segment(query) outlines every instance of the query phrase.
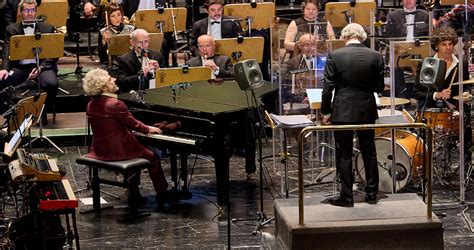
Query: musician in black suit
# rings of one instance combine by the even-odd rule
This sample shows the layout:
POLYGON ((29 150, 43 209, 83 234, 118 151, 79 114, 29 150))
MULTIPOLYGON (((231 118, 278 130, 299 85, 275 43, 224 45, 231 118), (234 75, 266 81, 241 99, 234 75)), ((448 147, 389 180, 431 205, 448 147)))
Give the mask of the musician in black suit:
POLYGON ((188 60, 186 65, 193 66, 207 66, 211 68, 213 72, 212 74, 212 78, 234 78, 234 73, 233 66, 229 57, 222 55, 215 55, 215 45, 213 37, 209 35, 201 35, 198 39, 199 55, 188 60))
MULTIPOLYGON (((374 124, 378 116, 374 92, 382 92, 384 87, 384 62, 381 54, 368 48, 361 44, 367 37, 363 27, 355 22, 346 26, 341 33, 341 38, 346 42, 346 47, 334 51, 329 54, 326 60, 324 86, 322 96, 321 112, 323 116, 322 123, 326 125, 333 124, 337 125, 352 124, 374 124), (333 103, 331 103, 333 89, 335 91, 333 103)), ((331 204, 338 206, 353 207, 354 203, 352 190, 353 180, 352 166, 353 146, 353 131, 334 131, 336 150, 336 166, 341 182, 341 190, 339 198, 331 200, 331 204)), ((374 130, 356 130, 365 168, 367 184, 366 189, 366 201, 370 204, 377 204, 378 182, 378 175, 377 158, 374 137, 374 130)))
POLYGON ((40 33, 54 33, 54 27, 49 24, 41 22, 35 22, 37 6, 33 0, 23 0, 19 5, 21 14, 22 22, 14 23, 6 27, 5 41, 2 54, 2 64, 0 72, 0 90, 8 86, 16 86, 28 80, 34 80, 38 82, 42 90, 48 94, 45 103, 45 110, 43 113, 43 124, 47 125, 46 113, 51 110, 56 97, 58 88, 57 71, 57 59, 41 59, 39 72, 36 67, 36 61, 33 59, 29 59, 17 61, 9 61, 10 38, 15 35, 20 35, 40 33))
MULTIPOLYGON (((429 16, 427 10, 417 9, 416 6, 416 0, 403 0, 403 9, 399 9, 388 13, 387 18, 386 33, 386 37, 402 39, 406 41, 413 41, 418 37, 424 37, 429 36, 429 16)), ((411 68, 400 68, 395 64, 395 97, 411 98, 413 90, 413 83, 405 83, 404 70, 411 72, 411 68)), ((420 38, 425 39, 427 38, 420 38)))
POLYGON ((154 72, 164 64, 163 59, 160 52, 149 50, 148 48, 150 40, 149 33, 142 29, 136 29, 131 33, 130 38, 131 50, 118 58, 118 72, 113 72, 110 74, 117 78, 117 85, 121 93, 140 89, 140 80, 143 80, 141 88, 148 88, 149 80, 154 78, 154 72))
POLYGON ((214 39, 231 38, 237 37, 242 32, 239 22, 234 20, 235 18, 228 16, 223 16, 223 8, 224 4, 222 0, 207 0, 204 6, 208 13, 208 17, 200 20, 194 23, 192 29, 190 36, 189 46, 194 57, 195 56, 199 55, 199 51, 197 47, 197 39, 202 35, 206 34, 212 36, 214 39))

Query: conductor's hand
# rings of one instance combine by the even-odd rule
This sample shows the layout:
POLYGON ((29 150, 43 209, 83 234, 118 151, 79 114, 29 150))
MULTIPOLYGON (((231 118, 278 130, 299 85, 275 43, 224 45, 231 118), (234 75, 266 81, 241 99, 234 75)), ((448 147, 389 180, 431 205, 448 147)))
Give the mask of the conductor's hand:
POLYGON ((323 117, 322 121, 322 125, 331 125, 332 123, 331 122, 331 118, 329 118, 323 117))
POLYGON ((450 98, 451 96, 451 90, 449 89, 444 89, 440 92, 436 92, 435 95, 435 99, 441 99, 446 100, 450 98))
POLYGON ((41 72, 41 68, 37 69, 38 68, 34 68, 30 73, 28 77, 28 80, 32 80, 37 78, 41 72))
POLYGON ((89 18, 93 16, 94 12, 93 14, 94 9, 96 9, 96 8, 92 3, 88 2, 86 4, 85 2, 84 9, 84 13, 85 17, 89 18))
POLYGON ((162 132, 163 131, 159 128, 151 126, 148 126, 149 134, 161 134, 162 132))
POLYGON ((0 70, 0 80, 6 80, 9 76, 9 72, 7 70, 3 69, 4 70, 0 70))

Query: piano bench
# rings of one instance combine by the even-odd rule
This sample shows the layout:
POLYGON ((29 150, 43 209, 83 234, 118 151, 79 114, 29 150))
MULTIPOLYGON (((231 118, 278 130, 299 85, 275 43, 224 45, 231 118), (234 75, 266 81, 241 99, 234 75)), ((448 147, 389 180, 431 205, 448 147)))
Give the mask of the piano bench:
MULTIPOLYGON (((117 161, 105 161, 92 158, 84 156, 79 156, 81 157, 76 158, 76 163, 87 166, 92 169, 92 178, 91 183, 93 199, 93 210, 91 211, 99 212, 101 211, 100 200, 100 185, 101 183, 109 185, 122 187, 129 188, 129 183, 127 178, 124 178, 130 173, 134 173, 143 169, 150 167, 151 165, 150 161, 142 158, 136 158, 127 160, 117 161), (115 181, 107 179, 101 179, 99 176, 99 169, 102 169, 121 173, 124 177, 122 182, 115 181)), ((131 209, 134 209, 135 204, 128 204, 131 209)))

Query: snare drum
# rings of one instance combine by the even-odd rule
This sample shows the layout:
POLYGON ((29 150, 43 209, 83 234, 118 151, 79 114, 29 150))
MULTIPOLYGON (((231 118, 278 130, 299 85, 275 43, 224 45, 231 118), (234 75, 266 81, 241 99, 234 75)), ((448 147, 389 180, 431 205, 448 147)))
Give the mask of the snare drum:
MULTIPOLYGON (((396 139, 396 166, 395 170, 396 178, 396 191, 397 191, 405 187, 408 182, 415 179, 419 176, 417 171, 423 171, 423 150, 424 144, 421 138, 410 132, 402 130, 396 130, 395 141, 396 139)), ((376 137, 375 141, 379 174, 379 190, 382 192, 391 192, 393 187, 392 182, 392 175, 391 138, 391 133, 386 133, 382 136, 376 137)), ((362 156, 360 152, 355 155, 355 167, 360 178, 365 182, 365 171, 362 156)))
POLYGON ((459 116, 454 114, 456 113, 445 109, 431 108, 424 111, 423 117, 428 121, 425 123, 435 131, 446 130, 452 131, 454 132, 459 131, 459 116))

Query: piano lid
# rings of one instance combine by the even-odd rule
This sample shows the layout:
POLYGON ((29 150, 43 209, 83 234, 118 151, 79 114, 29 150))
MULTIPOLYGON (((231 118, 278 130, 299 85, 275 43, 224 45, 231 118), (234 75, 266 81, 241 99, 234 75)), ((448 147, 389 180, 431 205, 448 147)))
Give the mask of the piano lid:
MULTIPOLYGON (((202 112, 214 114, 232 112, 246 109, 255 106, 252 96, 252 92, 248 90, 245 91, 241 90, 237 82, 233 81, 225 81, 221 83, 211 83, 207 81, 200 81, 188 83, 182 83, 170 86, 160 88, 145 90, 144 99, 147 104, 153 106, 153 105, 169 107, 177 109, 191 110, 197 112, 202 112)), ((278 89, 278 84, 265 82, 261 87, 255 90, 257 98, 278 89)), ((119 94, 119 98, 129 101, 133 101, 129 93, 119 94)))

